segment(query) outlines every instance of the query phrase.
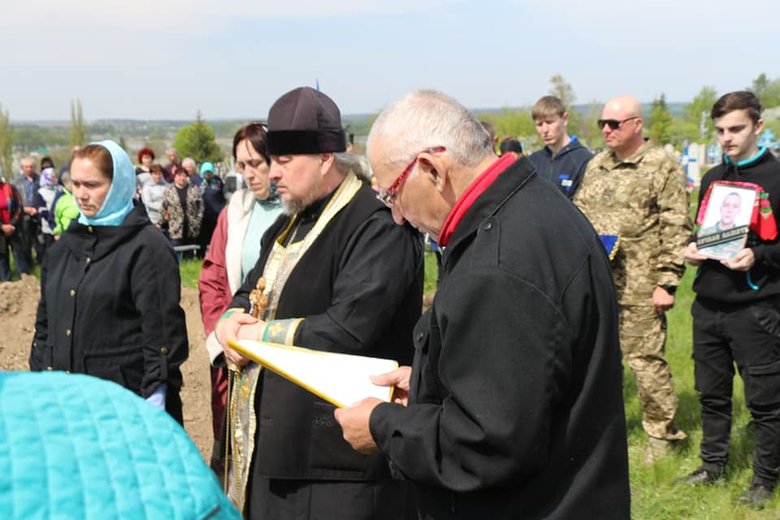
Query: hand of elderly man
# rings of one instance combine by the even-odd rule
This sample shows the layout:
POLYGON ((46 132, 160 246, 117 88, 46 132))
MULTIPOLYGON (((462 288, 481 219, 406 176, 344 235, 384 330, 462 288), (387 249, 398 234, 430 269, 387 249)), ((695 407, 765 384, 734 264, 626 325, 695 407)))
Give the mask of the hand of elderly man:
POLYGON ((371 381, 375 384, 381 386, 394 386, 392 401, 398 404, 407 405, 410 385, 410 380, 412 371, 412 367, 408 366, 402 366, 395 370, 384 374, 371 376, 371 381))
POLYGON ((355 451, 364 454, 371 454, 377 452, 378 448, 371 434, 369 424, 371 414, 376 406, 383 402, 375 398, 367 398, 349 407, 339 409, 338 407, 334 413, 336 419, 342 427, 344 439, 350 444, 355 451))

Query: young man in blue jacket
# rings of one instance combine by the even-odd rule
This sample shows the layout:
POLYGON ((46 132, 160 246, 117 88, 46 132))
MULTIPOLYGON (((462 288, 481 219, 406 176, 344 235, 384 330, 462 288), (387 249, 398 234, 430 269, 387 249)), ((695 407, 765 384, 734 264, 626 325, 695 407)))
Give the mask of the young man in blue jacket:
POLYGON ((537 132, 545 144, 543 148, 531 154, 529 158, 539 176, 557 185, 566 196, 572 199, 577 191, 585 169, 593 154, 579 142, 576 136, 569 136, 567 128, 569 116, 561 100, 554 96, 544 96, 535 103, 532 109, 532 114, 537 132))

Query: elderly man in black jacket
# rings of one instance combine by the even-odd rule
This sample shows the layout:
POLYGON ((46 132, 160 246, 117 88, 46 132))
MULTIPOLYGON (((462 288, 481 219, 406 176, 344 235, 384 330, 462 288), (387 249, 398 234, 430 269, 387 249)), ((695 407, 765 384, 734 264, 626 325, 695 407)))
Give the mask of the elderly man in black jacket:
POLYGON ((379 197, 391 208, 396 223, 408 222, 436 237, 444 250, 439 289, 432 307, 421 319, 414 330, 415 357, 413 365, 376 378, 375 383, 396 385, 394 404, 368 399, 335 413, 347 440, 358 452, 384 452, 397 476, 413 482, 421 518, 471 519, 476 518, 629 518, 630 502, 616 299, 608 260, 593 227, 556 187, 538 178, 528 160, 494 156, 487 134, 462 105, 440 93, 426 91, 413 93, 386 109, 376 121, 369 137, 369 158, 381 189, 379 197))

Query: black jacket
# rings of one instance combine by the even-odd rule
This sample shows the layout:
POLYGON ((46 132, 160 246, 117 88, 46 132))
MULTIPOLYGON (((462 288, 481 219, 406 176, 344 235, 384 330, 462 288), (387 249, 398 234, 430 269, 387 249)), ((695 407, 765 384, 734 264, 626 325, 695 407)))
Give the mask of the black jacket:
POLYGON ((556 188, 536 176, 529 161, 521 158, 504 172, 475 202, 455 231, 444 254, 439 288, 431 310, 416 325, 414 340, 416 349, 408 407, 381 403, 370 417, 371 433, 398 473, 414 482, 423 518, 445 519, 630 518, 630 502, 617 304, 609 263, 599 239, 588 221, 556 188))
POLYGON ((540 177, 549 181, 556 185, 569 199, 573 198, 581 182, 584 172, 589 161, 593 157, 593 153, 583 146, 576 137, 572 137, 569 143, 565 146, 554 156, 547 146, 531 154, 529 159, 540 177))
MULTIPOLYGON (((780 236, 770 241, 762 240, 751 230, 745 247, 752 248, 755 256, 755 264, 748 272, 732 271, 716 260, 706 260, 699 268, 693 287, 698 296, 707 300, 732 303, 743 303, 780 295, 780 236)), ((768 150, 764 149, 757 156, 737 164, 727 160, 709 170, 702 179, 699 198, 699 206, 711 183, 718 180, 739 181, 753 183, 762 187, 768 194, 774 218, 780 228, 780 163, 768 150)))
POLYGON ((85 226, 74 221, 60 240, 53 245, 42 266, 41 293, 30 360, 31 370, 53 369, 88 374, 115 382, 146 398, 162 383, 168 383, 168 411, 180 420, 181 406, 177 396, 182 383, 180 365, 189 356, 185 316, 180 304, 180 278, 175 255, 167 240, 150 222, 142 206, 136 206, 120 226, 85 226))
MULTIPOLYGON (((423 272, 422 241, 418 234, 408 226, 398 226, 370 188, 364 185, 353 198, 331 221, 301 258, 284 284, 274 319, 305 318, 295 332, 294 345, 319 350, 393 359, 407 365, 412 359, 412 330, 421 313, 423 272)), ((349 480, 371 480, 390 477, 386 461, 381 455, 367 456, 355 452, 343 438, 343 432, 333 416, 334 406, 268 370, 262 370, 255 401, 258 422, 253 471, 263 477, 296 479, 349 480)), ((290 217, 282 216, 264 233, 260 258, 229 306, 249 309, 248 294, 262 273, 273 243, 290 223, 290 217)), ((301 227, 313 224, 325 204, 322 200, 303 212, 301 227)))

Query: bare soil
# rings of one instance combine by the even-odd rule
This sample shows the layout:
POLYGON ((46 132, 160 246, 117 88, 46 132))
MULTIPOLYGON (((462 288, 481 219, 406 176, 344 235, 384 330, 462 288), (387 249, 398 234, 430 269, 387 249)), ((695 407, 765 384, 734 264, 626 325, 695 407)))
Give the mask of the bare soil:
MULTIPOLYGON (((206 461, 210 459, 212 440, 210 398, 210 377, 208 357, 204 345, 204 338, 198 300, 198 291, 192 288, 182 287, 181 305, 186 313, 190 352, 189 358, 182 366, 184 381, 182 396, 184 409, 185 429, 200 450, 206 461)), ((24 276, 20 281, 0 283, 0 370, 28 370, 28 358, 31 346, 35 321, 35 315, 40 293, 38 280, 33 276, 24 276)))

